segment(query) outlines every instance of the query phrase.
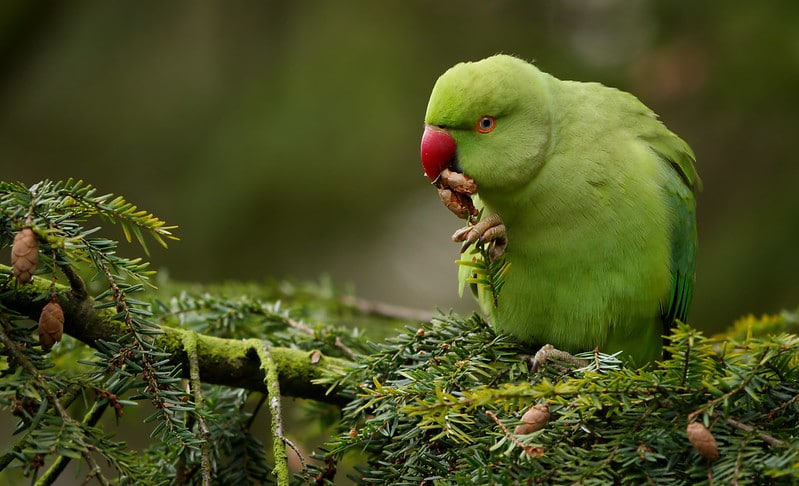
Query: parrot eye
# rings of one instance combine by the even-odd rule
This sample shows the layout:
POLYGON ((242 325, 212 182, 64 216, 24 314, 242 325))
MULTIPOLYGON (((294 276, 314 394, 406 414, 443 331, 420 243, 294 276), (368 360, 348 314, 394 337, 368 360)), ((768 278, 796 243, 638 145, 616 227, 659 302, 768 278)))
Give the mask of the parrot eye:
POLYGON ((487 116, 483 116, 478 120, 476 128, 480 133, 488 133, 494 130, 496 126, 496 120, 494 117, 486 115, 487 116))

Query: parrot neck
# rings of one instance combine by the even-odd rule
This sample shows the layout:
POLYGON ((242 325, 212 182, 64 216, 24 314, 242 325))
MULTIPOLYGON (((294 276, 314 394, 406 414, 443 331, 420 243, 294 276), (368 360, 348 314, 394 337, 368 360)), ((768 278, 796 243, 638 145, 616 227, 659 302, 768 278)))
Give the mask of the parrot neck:
POLYGON ((603 114, 607 110, 597 110, 597 96, 595 90, 600 89, 604 94, 617 92, 593 83, 584 83, 555 80, 547 83, 549 111, 547 140, 538 152, 525 154, 521 161, 528 169, 515 170, 516 174, 527 174, 524 179, 511 186, 497 187, 480 187, 480 196, 488 212, 497 212, 509 229, 517 225, 542 229, 552 226, 560 226, 589 217, 605 204, 608 190, 616 192, 622 188, 608 186, 614 177, 609 173, 604 154, 613 153, 619 134, 609 133, 606 128, 608 124, 603 114), (593 154, 588 157, 575 155, 575 153, 593 154), (557 100, 569 100, 569 104, 562 104, 557 100))

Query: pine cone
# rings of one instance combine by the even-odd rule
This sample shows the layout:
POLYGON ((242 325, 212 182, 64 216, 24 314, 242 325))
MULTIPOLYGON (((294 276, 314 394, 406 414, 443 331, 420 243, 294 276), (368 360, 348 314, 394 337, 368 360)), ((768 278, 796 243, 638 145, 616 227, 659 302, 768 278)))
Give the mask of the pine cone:
POLYGON ((699 454, 710 461, 714 461, 719 458, 719 450, 715 439, 710 431, 700 422, 689 423, 686 430, 688 438, 690 442, 699 454))
POLYGON ((39 342, 43 350, 49 351, 55 343, 61 340, 63 332, 64 318, 63 310, 58 302, 52 299, 43 309, 39 321, 38 332, 39 338, 39 342))
POLYGON ((18 281, 23 284, 27 284, 31 281, 39 261, 38 244, 35 234, 30 227, 26 226, 20 231, 16 235, 12 246, 11 261, 13 272, 18 281))
POLYGON ((542 403, 533 406, 528 409, 522 417, 523 424, 517 425, 513 432, 517 435, 521 435, 533 433, 544 428, 548 423, 550 416, 548 403, 542 403))

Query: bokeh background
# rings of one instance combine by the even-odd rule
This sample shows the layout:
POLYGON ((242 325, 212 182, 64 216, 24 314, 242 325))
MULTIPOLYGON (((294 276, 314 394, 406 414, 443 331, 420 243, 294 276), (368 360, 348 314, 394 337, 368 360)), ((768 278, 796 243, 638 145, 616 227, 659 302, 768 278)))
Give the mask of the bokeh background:
MULTIPOLYGON (((153 265, 175 280, 201 282, 279 278, 315 279, 324 274, 366 298, 423 309, 474 310, 472 302, 456 297, 456 247, 448 237, 460 224, 444 207, 422 174, 418 150, 427 98, 438 75, 458 61, 479 59, 498 52, 520 55, 560 78, 602 82, 635 93, 695 149, 705 188, 699 199, 700 257, 692 323, 705 330, 720 330, 740 315, 794 308, 799 304, 799 164, 799 3, 794 0, 702 2, 684 0, 432 1, 140 1, 134 2, 5 0, 0 7, 0 178, 7 180, 82 178, 105 192, 118 193, 181 228, 169 251, 153 248, 153 265)), ((123 249, 134 257, 140 250, 132 245, 123 249)))

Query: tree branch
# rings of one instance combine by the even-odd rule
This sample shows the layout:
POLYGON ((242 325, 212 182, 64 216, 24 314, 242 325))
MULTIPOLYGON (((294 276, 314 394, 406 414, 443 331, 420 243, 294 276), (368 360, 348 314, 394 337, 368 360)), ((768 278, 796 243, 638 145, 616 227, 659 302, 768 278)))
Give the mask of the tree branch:
MULTIPOLYGON (((251 343, 237 339, 225 339, 197 333, 197 356, 200 374, 204 382, 262 392, 267 392, 259 359, 251 343)), ((277 368, 281 390, 284 395, 342 405, 347 402, 347 398, 330 393, 325 386, 312 383, 317 379, 342 372, 354 363, 343 359, 324 356, 317 361, 318 353, 279 347, 270 347, 270 351, 277 368)), ((64 332, 96 349, 97 340, 113 341, 115 337, 125 332, 124 323, 110 319, 116 312, 112 309, 97 310, 91 297, 82 298, 67 286, 57 285, 56 289, 65 317, 64 332)), ((0 304, 32 319, 37 320, 46 301, 40 297, 49 292, 52 281, 36 276, 29 285, 19 285, 15 279, 8 278, 12 268, 0 264, 0 281, 10 282, 0 289, 0 304)), ((172 359, 181 365, 183 376, 188 378, 190 369, 188 357, 184 345, 184 334, 192 331, 161 325, 162 334, 157 336, 156 344, 172 355, 172 359)))

